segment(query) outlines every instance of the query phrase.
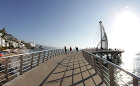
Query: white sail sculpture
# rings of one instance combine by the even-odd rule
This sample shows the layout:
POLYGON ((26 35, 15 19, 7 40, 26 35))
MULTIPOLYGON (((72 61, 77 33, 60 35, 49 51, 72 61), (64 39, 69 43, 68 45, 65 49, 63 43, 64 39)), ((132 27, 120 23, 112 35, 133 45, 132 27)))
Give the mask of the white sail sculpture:
POLYGON ((102 22, 100 20, 99 24, 100 22, 100 27, 101 35, 101 39, 97 46, 98 49, 104 50, 108 50, 108 41, 106 33, 104 27, 102 26, 102 22))

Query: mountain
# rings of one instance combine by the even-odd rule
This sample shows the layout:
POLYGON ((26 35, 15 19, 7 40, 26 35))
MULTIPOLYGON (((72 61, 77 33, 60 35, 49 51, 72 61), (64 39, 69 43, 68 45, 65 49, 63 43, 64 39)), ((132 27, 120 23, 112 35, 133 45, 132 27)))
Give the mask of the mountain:
MULTIPOLYGON (((57 49, 57 47, 47 46, 43 46, 43 45, 41 46, 45 49, 57 49)), ((41 44, 36 44, 34 45, 39 47, 40 45, 41 44)))

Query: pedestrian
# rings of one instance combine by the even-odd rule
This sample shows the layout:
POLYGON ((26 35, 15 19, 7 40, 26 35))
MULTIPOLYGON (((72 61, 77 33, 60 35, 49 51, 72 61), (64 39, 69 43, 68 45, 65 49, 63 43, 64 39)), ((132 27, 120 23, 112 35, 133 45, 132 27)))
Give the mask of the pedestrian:
POLYGON ((65 45, 64 47, 66 55, 67 54, 67 50, 65 45))
POLYGON ((78 52, 78 48, 77 46, 77 50, 78 52))
POLYGON ((77 47, 75 47, 76 52, 77 51, 77 47))
POLYGON ((70 47, 70 51, 72 51, 71 45, 70 47))
POLYGON ((78 47, 74 47, 76 48, 76 51, 78 51, 78 47))

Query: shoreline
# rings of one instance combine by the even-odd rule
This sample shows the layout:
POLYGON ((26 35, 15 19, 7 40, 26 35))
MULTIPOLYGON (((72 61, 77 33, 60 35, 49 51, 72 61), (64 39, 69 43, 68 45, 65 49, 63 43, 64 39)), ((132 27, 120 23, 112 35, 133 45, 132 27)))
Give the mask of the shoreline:
MULTIPOLYGON (((13 49, 9 50, 10 51, 9 54, 7 53, 6 54, 1 53, 3 55, 3 57, 12 56, 12 55, 24 54, 24 53, 27 53, 26 51, 30 51, 30 50, 42 50, 42 49, 15 49, 13 50, 13 49), (16 52, 13 51, 16 50, 16 52)), ((44 49, 43 50, 44 50, 44 49)), ((8 51, 8 50, 7 50, 8 51)), ((3 51, 4 52, 4 51, 3 51)), ((0 58, 1 58, 1 57, 0 58)))

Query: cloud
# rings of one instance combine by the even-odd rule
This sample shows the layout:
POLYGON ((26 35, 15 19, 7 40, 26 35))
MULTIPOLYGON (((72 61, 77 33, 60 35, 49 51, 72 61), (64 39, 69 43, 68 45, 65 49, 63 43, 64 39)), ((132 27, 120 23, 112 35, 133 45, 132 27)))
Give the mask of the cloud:
POLYGON ((9 25, 10 26, 12 25, 7 21, 5 23, 9 25))

